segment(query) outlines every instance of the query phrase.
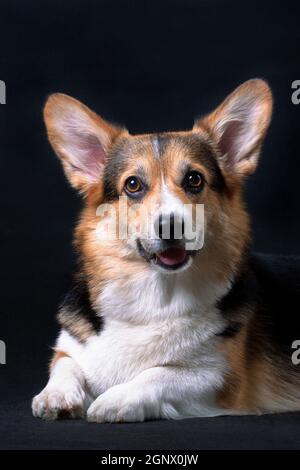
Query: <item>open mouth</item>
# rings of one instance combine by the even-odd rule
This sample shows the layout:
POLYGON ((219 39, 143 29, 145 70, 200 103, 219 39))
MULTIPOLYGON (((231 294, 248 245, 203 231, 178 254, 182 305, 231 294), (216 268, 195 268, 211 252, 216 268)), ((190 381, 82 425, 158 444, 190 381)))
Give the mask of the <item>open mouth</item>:
POLYGON ((187 261, 189 257, 188 252, 184 248, 180 247, 170 247, 162 252, 154 255, 154 261, 158 264, 166 269, 171 269, 175 270, 183 266, 187 261))
POLYGON ((152 254, 147 253, 139 239, 138 241, 138 248, 141 255, 149 262, 151 262, 167 270, 172 270, 174 271, 179 269, 187 264, 190 258, 197 253, 194 251, 189 251, 182 247, 177 246, 173 246, 166 249, 160 252, 152 254))

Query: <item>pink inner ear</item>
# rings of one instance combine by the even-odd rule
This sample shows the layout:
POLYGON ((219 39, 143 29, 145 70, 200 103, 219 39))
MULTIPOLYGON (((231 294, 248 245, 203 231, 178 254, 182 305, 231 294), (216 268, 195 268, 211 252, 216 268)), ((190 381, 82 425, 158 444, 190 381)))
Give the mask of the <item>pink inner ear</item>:
POLYGON ((243 122, 236 120, 234 121, 230 121, 227 125, 226 129, 223 134, 219 142, 219 147, 222 154, 223 155, 227 154, 228 159, 232 164, 236 163, 236 159, 239 151, 239 138, 243 131, 243 122))
POLYGON ((86 134, 76 133, 76 136, 74 140, 74 144, 77 148, 75 166, 82 171, 93 181, 97 181, 104 165, 106 160, 106 154, 97 136, 90 134, 86 134))

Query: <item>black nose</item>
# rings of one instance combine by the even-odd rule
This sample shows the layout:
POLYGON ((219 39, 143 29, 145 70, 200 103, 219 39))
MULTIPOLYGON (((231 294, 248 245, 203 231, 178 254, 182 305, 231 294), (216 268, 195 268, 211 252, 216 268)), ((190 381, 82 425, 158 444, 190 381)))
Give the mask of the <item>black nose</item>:
POLYGON ((156 227, 156 233, 159 237, 161 239, 173 241, 178 239, 182 239, 184 232, 184 221, 182 217, 178 217, 172 213, 170 214, 160 214, 158 220, 158 227, 156 227))

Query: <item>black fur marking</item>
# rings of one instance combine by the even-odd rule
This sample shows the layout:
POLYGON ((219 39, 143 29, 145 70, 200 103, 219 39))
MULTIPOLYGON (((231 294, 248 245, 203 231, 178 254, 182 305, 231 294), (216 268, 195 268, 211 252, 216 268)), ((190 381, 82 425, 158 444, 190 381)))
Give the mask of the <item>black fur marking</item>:
POLYGON ((85 331, 89 331, 96 334, 103 328, 103 319, 97 315, 91 304, 87 284, 82 274, 76 274, 72 276, 69 288, 60 305, 58 315, 58 321, 62 327, 68 331, 72 335, 81 341, 79 323, 83 327, 85 331))
POLYGON ((257 280, 260 301, 257 319, 261 324, 261 329, 267 345, 274 354, 284 354, 289 356, 289 364, 291 364, 291 355, 292 351, 291 346, 293 341, 300 338, 300 257, 256 254, 251 257, 251 268, 257 280))
POLYGON ((162 155, 166 150, 168 145, 174 142, 187 149, 190 156, 205 166, 212 176, 212 180, 210 184, 210 188, 218 192, 222 192, 225 187, 225 180, 213 151, 209 144, 199 136, 195 135, 185 135, 167 134, 165 135, 159 135, 159 146, 162 155))
POLYGON ((245 307, 252 308, 256 306, 258 299, 258 295, 257 282, 255 277, 249 265, 248 267, 246 260, 244 264, 240 270, 236 278, 232 284, 230 291, 221 299, 217 303, 217 308, 224 314, 228 315, 232 312, 239 310, 245 307))
POLYGON ((219 336, 225 338, 232 338, 236 336, 240 331, 243 325, 239 322, 232 322, 222 331, 221 332, 216 334, 216 336, 219 336))
POLYGON ((248 258, 228 294, 217 302, 217 306, 224 317, 228 319, 228 324, 224 331, 231 328, 237 322, 243 324, 243 317, 240 316, 240 312, 249 312, 249 315, 253 314, 251 331, 248 339, 249 343, 264 351, 268 350, 274 360, 284 360, 287 367, 291 367, 291 355, 293 351, 291 347, 294 340, 300 339, 300 257, 293 257, 252 253, 248 258))
POLYGON ((221 193, 225 188, 225 180, 218 164, 217 160, 211 147, 205 142, 201 139, 195 136, 188 138, 189 144, 192 148, 193 154, 209 171, 213 177, 210 184, 210 188, 216 191, 221 193))
MULTIPOLYGON (((188 151, 189 155, 197 161, 205 166, 212 176, 210 184, 211 189, 218 192, 222 192, 225 187, 225 180, 218 164, 217 159, 210 145, 197 135, 179 135, 178 134, 153 134, 152 141, 156 138, 159 154, 155 157, 162 161, 167 148, 172 142, 177 143, 188 151)), ((131 156, 133 152, 143 151, 143 147, 145 143, 142 136, 140 141, 131 142, 124 138, 116 142, 113 146, 107 158, 107 163, 104 172, 104 195, 107 202, 117 200, 119 196, 117 186, 117 181, 126 168, 128 160, 131 156)), ((146 139, 146 143, 151 143, 151 139, 146 139)))
POLYGON ((119 195, 117 187, 118 178, 124 171, 126 167, 126 163, 128 158, 128 150, 126 147, 126 143, 124 143, 124 139, 114 145, 108 156, 107 163, 105 166, 104 175, 104 192, 105 200, 108 202, 119 199, 119 195))

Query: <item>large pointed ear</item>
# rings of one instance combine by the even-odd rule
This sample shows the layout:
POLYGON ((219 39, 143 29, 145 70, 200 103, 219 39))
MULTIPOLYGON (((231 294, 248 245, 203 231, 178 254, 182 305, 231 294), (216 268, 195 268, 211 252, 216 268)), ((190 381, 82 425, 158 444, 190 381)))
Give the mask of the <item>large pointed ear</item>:
POLYGON ((216 143, 220 153, 220 165, 230 172, 236 173, 241 176, 246 176, 254 171, 256 167, 262 143, 271 119, 272 109, 272 97, 270 89, 265 81, 258 79, 254 79, 246 82, 240 86, 226 98, 224 102, 213 112, 209 115, 195 122, 194 130, 204 129, 216 143))
POLYGON ((108 150, 122 130, 109 124, 80 102, 64 94, 57 93, 50 96, 46 103, 44 110, 44 117, 50 143, 62 162, 66 175, 72 186, 83 192, 86 191, 91 184, 99 182, 101 177, 106 160, 108 150))

